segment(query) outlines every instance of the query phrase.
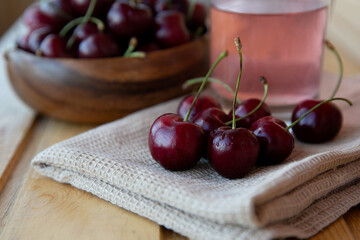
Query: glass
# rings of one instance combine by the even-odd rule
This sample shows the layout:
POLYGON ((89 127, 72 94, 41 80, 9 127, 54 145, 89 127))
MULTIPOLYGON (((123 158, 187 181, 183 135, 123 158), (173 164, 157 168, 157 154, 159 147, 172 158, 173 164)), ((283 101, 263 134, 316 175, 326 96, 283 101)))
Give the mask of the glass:
MULTIPOLYGON (((239 70, 239 58, 234 43, 234 38, 240 36, 243 47, 243 73, 240 85, 239 94, 240 99, 257 98, 261 99, 263 95, 263 87, 258 79, 262 75, 268 79, 269 87, 269 94, 266 102, 272 106, 282 106, 295 104, 305 99, 314 97, 318 95, 322 66, 323 46, 327 20, 329 0, 213 0, 210 12, 211 29, 210 34, 210 53, 212 63, 216 60, 220 53, 226 49, 229 51, 229 56, 222 61, 215 70, 212 76, 224 81, 234 88, 239 70)), ((220 95, 232 101, 233 95, 224 88, 213 82, 211 87, 220 95)))

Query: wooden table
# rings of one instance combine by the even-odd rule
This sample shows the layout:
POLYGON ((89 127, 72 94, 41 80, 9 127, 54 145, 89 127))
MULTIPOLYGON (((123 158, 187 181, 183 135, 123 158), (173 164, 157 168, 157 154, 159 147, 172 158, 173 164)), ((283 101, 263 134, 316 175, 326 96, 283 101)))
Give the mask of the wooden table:
MULTIPOLYGON (((55 143, 85 131, 94 127, 94 125, 81 125, 68 123, 52 119, 38 114, 24 105, 14 94, 8 83, 3 57, 0 61, 0 176, 0 239, 146 239, 185 239, 185 238, 151 221, 113 205, 90 194, 67 185, 58 183, 51 179, 38 175, 29 165, 31 160, 38 152, 55 143)), ((360 74, 360 0, 343 0, 335 2, 328 31, 328 38, 332 40, 341 52, 345 63, 345 75, 360 74)), ((336 239, 351 240, 360 239, 360 206, 352 208, 349 212, 311 239, 336 239)), ((16 28, 12 28, 0 41, 0 54, 13 45, 16 34, 16 28)), ((337 64, 332 55, 326 51, 325 56, 325 69, 332 72, 337 73, 337 64)))

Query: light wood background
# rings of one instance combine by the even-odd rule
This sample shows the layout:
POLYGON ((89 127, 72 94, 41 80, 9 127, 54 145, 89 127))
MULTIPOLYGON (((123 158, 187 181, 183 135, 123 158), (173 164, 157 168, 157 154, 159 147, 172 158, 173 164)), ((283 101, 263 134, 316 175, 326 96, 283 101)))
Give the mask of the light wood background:
POLYGON ((0 0, 0 37, 13 23, 22 13, 26 7, 32 3, 32 1, 30 0, 0 0))

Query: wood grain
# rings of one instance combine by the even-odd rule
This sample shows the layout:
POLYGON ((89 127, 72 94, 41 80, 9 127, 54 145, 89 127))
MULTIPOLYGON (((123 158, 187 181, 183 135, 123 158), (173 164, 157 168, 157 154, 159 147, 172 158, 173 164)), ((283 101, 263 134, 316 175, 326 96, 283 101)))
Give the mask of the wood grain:
POLYGON ((208 37, 202 37, 189 43, 173 48, 148 53, 146 59, 120 57, 97 59, 53 59, 39 57, 21 50, 9 51, 6 56, 10 80, 18 95, 29 105, 38 111, 50 116, 74 122, 96 123, 114 120, 137 110, 183 95, 191 89, 182 89, 183 82, 190 78, 204 76, 208 69, 208 37))

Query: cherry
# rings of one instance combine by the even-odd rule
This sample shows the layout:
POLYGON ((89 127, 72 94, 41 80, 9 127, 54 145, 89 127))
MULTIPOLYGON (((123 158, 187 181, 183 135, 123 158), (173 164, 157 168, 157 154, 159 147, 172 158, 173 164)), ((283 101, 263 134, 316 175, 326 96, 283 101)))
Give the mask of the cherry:
MULTIPOLYGON (((209 108, 213 108, 213 107, 217 108, 221 108, 221 107, 218 101, 212 97, 208 96, 204 95, 206 96, 200 96, 196 102, 189 116, 189 121, 192 123, 196 115, 209 108)), ((191 105, 195 97, 196 96, 190 95, 189 95, 182 99, 182 100, 179 104, 177 111, 177 112, 180 116, 185 117, 186 114, 190 108, 191 105)))
POLYGON ((259 142, 260 148, 259 156, 256 163, 258 165, 271 165, 279 163, 283 161, 290 155, 293 150, 294 146, 294 138, 286 128, 285 129, 283 124, 287 125, 281 120, 273 117, 269 117, 262 118, 257 121, 253 123, 250 129, 254 134, 257 138, 259 142))
POLYGON ((193 167, 200 160, 205 142, 205 137, 204 132, 201 127, 193 123, 184 122, 182 117, 176 114, 165 114, 156 119, 151 127, 148 141, 150 150, 152 157, 166 169, 174 171, 185 170, 193 167))
POLYGON ((210 163, 216 172, 225 177, 231 179, 240 178, 249 173, 255 164, 259 151, 259 144, 255 135, 247 129, 241 128, 232 129, 231 127, 225 126, 212 131, 209 136, 208 142, 207 155, 210 163))
POLYGON ((251 125, 250 130, 253 130, 261 126, 265 123, 269 122, 273 122, 278 124, 284 128, 288 127, 287 126, 287 124, 282 120, 273 116, 266 116, 261 118, 256 121, 251 125))
POLYGON ((33 4, 26 9, 22 17, 22 20, 25 25, 32 30, 40 27, 49 26, 53 28, 58 28, 59 26, 59 20, 55 19, 41 11, 40 5, 38 4, 33 4))
POLYGON ((46 26, 34 30, 30 33, 28 41, 28 45, 30 50, 35 53, 40 47, 41 43, 44 39, 45 37, 51 33, 55 33, 54 32, 50 27, 46 26))
POLYGON ((153 25, 152 13, 150 8, 147 6, 142 4, 138 4, 134 7, 128 4, 120 2, 115 2, 111 7, 107 15, 107 21, 110 31, 118 37, 121 38, 125 38, 136 37, 142 35, 151 29, 153 25))
POLYGON ((193 10, 190 14, 187 23, 188 27, 192 30, 196 30, 199 28, 204 28, 206 27, 205 24, 207 14, 204 5, 200 3, 196 3, 193 7, 193 10))
POLYGON ((97 58, 110 57, 115 56, 119 54, 119 48, 115 41, 108 35, 103 33, 98 33, 92 35, 84 40, 79 44, 78 51, 78 57, 83 58, 97 58))
POLYGON ((228 120, 228 116, 227 115, 222 109, 216 107, 212 107, 204 110, 195 116, 193 122, 198 125, 202 127, 202 128, 205 132, 206 136, 208 136, 212 130, 214 130, 223 126, 225 126, 225 124, 228 120))
POLYGON ((94 34, 99 33, 100 31, 98 27, 95 23, 91 22, 88 22, 82 25, 81 24, 79 25, 74 29, 75 41, 74 40, 75 45, 79 45, 81 41, 82 41, 94 34))
POLYGON ((73 14, 73 9, 71 4, 71 0, 51 0, 46 3, 50 4, 53 8, 55 8, 63 12, 59 14, 66 14, 70 16, 74 15, 73 14))
POLYGON ((156 0, 155 3, 155 7, 154 7, 156 12, 159 13, 163 11, 170 10, 176 10, 184 14, 185 15, 187 15, 189 7, 189 5, 188 0, 156 0))
MULTIPOLYGON (((236 122, 238 128, 239 127, 250 128, 251 124, 262 117, 271 115, 271 112, 269 108, 266 104, 267 103, 263 103, 261 107, 248 117, 236 122)), ((236 106, 235 113, 236 118, 240 118, 246 115, 252 111, 256 106, 258 106, 261 101, 262 100, 256 99, 247 99, 236 106)), ((232 116, 233 112, 234 111, 230 111, 228 115, 230 117, 232 116)))
POLYGON ((41 43, 39 50, 41 56, 55 58, 65 58, 72 57, 72 55, 70 51, 66 48, 66 43, 65 39, 60 37, 59 35, 53 34, 49 34, 41 43))
MULTIPOLYGON (((337 135, 341 128, 342 124, 342 115, 340 109, 335 105, 329 102, 323 105, 316 109, 303 119, 296 125, 293 128, 294 135, 301 141, 309 143, 320 143, 325 142, 332 139, 337 135)), ((318 100, 305 100, 296 106, 292 114, 292 122, 296 121, 298 118, 317 105, 322 102, 318 100)))
POLYGON ((206 84, 207 80, 215 67, 227 54, 227 52, 223 52, 211 68, 204 79, 184 119, 179 114, 165 114, 156 119, 150 129, 148 140, 149 149, 152 156, 160 165, 169 170, 175 171, 188 169, 194 166, 200 160, 205 144, 205 134, 203 129, 199 125, 188 122, 190 113, 199 97, 199 96, 206 84))
POLYGON ((180 45, 190 41, 189 32, 186 27, 185 23, 185 19, 183 14, 177 11, 171 10, 167 10, 169 11, 164 11, 159 13, 155 18, 156 26, 155 38, 159 44, 165 47, 172 47, 180 45))
MULTIPOLYGON (((116 0, 97 0, 96 3, 93 14, 93 16, 101 17, 105 15, 107 15, 106 14, 111 6, 115 1, 116 0)), ((90 5, 91 1, 92 0, 71 0, 71 3, 72 7, 76 13, 80 16, 84 16, 86 13, 90 5)))
POLYGON ((17 48, 21 49, 28 52, 33 52, 30 49, 28 42, 29 41, 29 37, 31 33, 31 31, 29 31, 24 35, 23 35, 19 38, 17 39, 16 44, 17 48))

